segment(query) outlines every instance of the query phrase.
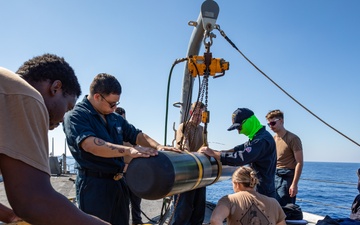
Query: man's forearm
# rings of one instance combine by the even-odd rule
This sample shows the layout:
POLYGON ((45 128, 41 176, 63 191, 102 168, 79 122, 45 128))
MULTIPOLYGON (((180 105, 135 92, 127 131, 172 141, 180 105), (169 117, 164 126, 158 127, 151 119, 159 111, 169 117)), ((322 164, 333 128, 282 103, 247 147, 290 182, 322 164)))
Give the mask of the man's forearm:
POLYGON ((294 176, 292 184, 297 186, 300 179, 300 178, 302 171, 303 165, 301 163, 297 163, 297 164, 294 171, 294 176))
POLYGON ((117 157, 121 157, 126 156, 130 154, 130 149, 133 147, 123 145, 119 145, 108 142, 96 137, 87 137, 81 144, 82 149, 86 150, 85 151, 97 156, 107 158, 117 157))
POLYGON ((144 147, 150 147, 156 149, 161 145, 149 136, 146 134, 141 132, 141 133, 138 134, 136 140, 136 144, 140 145, 144 147))

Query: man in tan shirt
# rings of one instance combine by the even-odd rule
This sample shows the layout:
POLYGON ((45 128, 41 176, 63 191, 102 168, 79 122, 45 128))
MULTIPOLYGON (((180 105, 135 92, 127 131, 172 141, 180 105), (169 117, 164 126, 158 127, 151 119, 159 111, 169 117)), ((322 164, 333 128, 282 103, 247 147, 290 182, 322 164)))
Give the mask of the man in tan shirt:
MULTIPOLYGON (((206 187, 203 187, 188 191, 174 197, 176 198, 177 204, 175 211, 172 225, 202 225, 204 218, 205 214, 206 194, 206 187)), ((205 105, 201 102, 195 102, 191 105, 190 112, 190 116, 189 121, 180 124, 176 134, 176 147, 184 151, 195 152, 202 146, 204 141, 203 136, 203 127, 200 125, 202 121, 202 112, 206 109, 205 105)))
POLYGON ((50 170, 48 160, 49 149, 48 144, 48 131, 57 127, 63 120, 64 113, 72 109, 81 93, 80 86, 73 70, 64 59, 52 54, 46 54, 32 58, 25 62, 18 70, 16 74, 4 68, 0 68, 0 171, 3 177, 7 196, 12 209, 0 204, 0 220, 7 223, 14 222, 20 218, 32 224, 50 224, 54 225, 71 224, 85 225, 108 224, 86 214, 81 211, 65 197, 53 189, 50 182, 50 170))
POLYGON ((276 172, 275 177, 276 197, 279 202, 281 206, 285 206, 287 203, 291 203, 295 204, 296 199, 296 195, 298 192, 298 183, 302 172, 303 164, 303 153, 302 144, 300 138, 296 135, 288 131, 284 127, 284 115, 282 111, 278 110, 274 110, 269 112, 266 116, 267 121, 270 128, 274 133, 275 131, 274 139, 276 143, 277 159, 276 172))

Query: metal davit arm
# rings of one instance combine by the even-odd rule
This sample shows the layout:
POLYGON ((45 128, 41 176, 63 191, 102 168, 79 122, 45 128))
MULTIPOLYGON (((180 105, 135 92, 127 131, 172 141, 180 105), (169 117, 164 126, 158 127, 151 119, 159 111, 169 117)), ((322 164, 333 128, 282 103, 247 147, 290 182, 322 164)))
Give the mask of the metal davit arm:
MULTIPOLYGON (((215 1, 211 0, 205 0, 202 5, 200 13, 198 17, 197 22, 191 21, 189 23, 190 26, 195 26, 189 42, 188 48, 187 57, 195 55, 199 55, 199 51, 202 43, 210 32, 215 27, 215 23, 219 13, 219 6, 215 1)), ((180 123, 184 122, 188 118, 185 118, 186 113, 190 109, 194 78, 190 74, 188 64, 185 64, 183 81, 182 90, 180 116, 180 123)))
MULTIPOLYGON (((185 64, 183 80, 182 89, 181 101, 180 108, 180 123, 184 122, 187 118, 185 118, 186 113, 184 112, 188 112, 190 108, 191 103, 191 99, 193 87, 194 78, 190 75, 188 65, 189 64, 185 64)), ((204 31, 204 29, 202 25, 202 19, 201 12, 196 23, 191 21, 190 20, 189 25, 195 26, 189 42, 187 56, 198 55, 202 43, 204 31)))
MULTIPOLYGON (((127 169, 126 178, 129 187, 133 193, 141 198, 152 200, 160 199, 165 197, 210 185, 218 181, 229 179, 236 168, 228 166, 223 167, 221 163, 213 158, 209 158, 204 154, 195 152, 189 153, 178 153, 166 151, 160 151, 158 155, 150 158, 137 158, 132 160, 127 169)), ((219 8, 216 2, 212 0, 205 0, 202 5, 200 14, 196 22, 190 20, 189 25, 194 27, 189 43, 187 57, 198 55, 202 43, 206 44, 205 41, 209 37, 211 42, 211 32, 215 27, 215 23, 219 13, 219 8)), ((180 123, 185 122, 190 108, 192 95, 194 78, 189 71, 188 64, 185 64, 181 98, 180 109, 180 123)), ((208 43, 207 51, 212 43, 208 43)), ((208 65, 205 70, 209 70, 208 65)), ((207 57, 211 60, 213 58, 207 57)))

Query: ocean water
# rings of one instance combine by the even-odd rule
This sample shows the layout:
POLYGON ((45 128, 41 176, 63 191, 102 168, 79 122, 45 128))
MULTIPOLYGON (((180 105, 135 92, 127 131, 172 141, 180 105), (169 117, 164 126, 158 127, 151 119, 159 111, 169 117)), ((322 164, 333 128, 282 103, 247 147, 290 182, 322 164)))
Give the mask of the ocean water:
MULTIPOLYGON (((299 192, 297 196, 297 204, 301 207, 303 211, 319 215, 325 216, 327 215, 333 218, 348 218, 350 214, 350 209, 355 196, 359 194, 357 187, 358 178, 356 172, 359 167, 360 169, 360 163, 344 163, 322 162, 305 162, 301 178, 299 184, 299 192)), ((211 202, 216 203, 223 196, 233 192, 232 185, 230 180, 226 180, 207 187, 207 200, 211 202)))
MULTIPOLYGON (((301 178, 299 184, 299 192, 297 196, 297 204, 301 207, 303 211, 323 216, 328 215, 333 218, 345 218, 349 217, 352 203, 355 197, 358 193, 357 186, 358 178, 356 172, 359 167, 360 169, 360 163, 345 163, 323 162, 305 162, 301 178)), ((225 180, 207 187, 207 201, 211 202, 216 204, 219 199, 223 196, 233 192, 231 180, 225 180)), ((71 157, 67 157, 68 170, 74 172, 74 166, 75 160, 71 157)))

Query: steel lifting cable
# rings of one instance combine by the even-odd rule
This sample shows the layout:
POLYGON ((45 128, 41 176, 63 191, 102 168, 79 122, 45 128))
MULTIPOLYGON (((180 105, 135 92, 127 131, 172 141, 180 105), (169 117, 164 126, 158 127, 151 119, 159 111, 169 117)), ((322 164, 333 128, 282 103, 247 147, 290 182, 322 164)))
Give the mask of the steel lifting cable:
POLYGON ((236 46, 227 36, 223 30, 221 30, 219 25, 216 25, 215 27, 225 39, 229 42, 231 46, 237 50, 250 64, 263 75, 271 82, 277 87, 285 94, 300 106, 320 121, 333 130, 347 139, 355 144, 360 147, 360 144, 346 135, 341 132, 329 124, 314 113, 306 107, 296 99, 292 96, 279 85, 267 75, 260 69, 250 60, 239 50, 236 46))

